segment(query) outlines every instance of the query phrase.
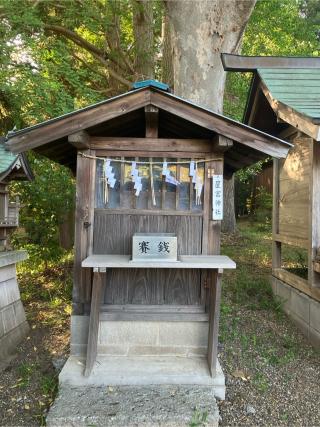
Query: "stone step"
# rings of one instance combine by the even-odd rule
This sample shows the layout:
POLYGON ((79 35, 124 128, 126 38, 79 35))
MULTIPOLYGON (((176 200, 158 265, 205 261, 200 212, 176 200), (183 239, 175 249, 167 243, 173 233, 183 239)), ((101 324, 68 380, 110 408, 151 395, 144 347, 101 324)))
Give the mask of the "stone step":
POLYGON ((47 427, 82 427, 87 426, 138 427, 181 427, 193 425, 205 425, 209 427, 218 427, 219 417, 218 407, 214 395, 213 388, 209 386, 167 386, 163 385, 153 386, 139 386, 73 387, 65 385, 60 387, 59 395, 51 408, 47 417, 47 427))
POLYGON ((117 356, 98 356, 91 373, 87 379, 83 374, 85 359, 75 356, 70 356, 63 368, 59 376, 59 381, 60 385, 68 385, 76 387, 85 386, 105 386, 109 385, 130 386, 171 385, 189 385, 210 386, 213 391, 215 396, 222 400, 225 398, 225 379, 219 361, 217 364, 217 371, 215 377, 211 377, 209 372, 207 360, 203 357, 196 357, 150 356, 121 357, 117 356))

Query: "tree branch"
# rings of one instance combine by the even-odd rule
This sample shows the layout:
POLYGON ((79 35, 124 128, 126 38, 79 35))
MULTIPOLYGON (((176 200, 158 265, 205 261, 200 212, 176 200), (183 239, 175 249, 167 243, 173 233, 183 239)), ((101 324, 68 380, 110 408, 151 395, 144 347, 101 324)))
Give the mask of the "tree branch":
POLYGON ((54 32, 54 33, 62 35, 87 51, 98 61, 105 66, 111 76, 125 86, 131 88, 131 82, 121 76, 115 71, 111 67, 106 58, 106 54, 105 52, 83 38, 73 31, 61 26, 47 24, 44 26, 45 30, 54 32))

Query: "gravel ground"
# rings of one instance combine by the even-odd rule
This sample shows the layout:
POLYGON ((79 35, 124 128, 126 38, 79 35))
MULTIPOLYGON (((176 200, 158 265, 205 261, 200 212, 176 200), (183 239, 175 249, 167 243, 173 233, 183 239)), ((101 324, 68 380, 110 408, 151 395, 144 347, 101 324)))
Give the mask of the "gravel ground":
POLYGON ((236 337, 230 345, 226 342, 220 352, 220 358, 226 377, 226 400, 219 403, 221 426, 277 426, 281 425, 292 426, 320 426, 320 409, 319 405, 320 391, 320 371, 319 354, 313 350, 293 324, 286 318, 280 319, 269 311, 255 312, 238 309, 232 313, 240 318, 237 327, 240 338, 236 337), (245 335, 253 337, 247 345, 241 337, 245 335))
POLYGON ((270 283, 271 269, 271 232, 258 230, 250 223, 239 223, 240 233, 233 236, 223 236, 223 253, 228 254, 237 262, 237 271, 224 273, 220 328, 220 352, 219 356, 226 378, 226 400, 219 403, 221 421, 220 426, 320 426, 320 352, 311 347, 302 334, 289 318, 281 310, 281 302, 275 301, 272 296, 270 283))

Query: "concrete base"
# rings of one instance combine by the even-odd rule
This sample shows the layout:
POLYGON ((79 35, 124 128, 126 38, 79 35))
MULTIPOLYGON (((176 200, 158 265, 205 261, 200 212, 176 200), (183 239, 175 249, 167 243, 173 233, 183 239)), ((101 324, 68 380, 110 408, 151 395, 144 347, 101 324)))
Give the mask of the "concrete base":
POLYGON ((292 319, 302 332, 316 348, 320 348, 320 303, 299 291, 293 287, 274 277, 272 277, 272 285, 273 293, 281 299, 284 312, 292 319))
POLYGON ((219 363, 218 363, 216 376, 212 378, 209 373, 208 366, 206 358, 199 358, 152 356, 128 357, 98 356, 96 363, 89 378, 83 377, 84 365, 84 358, 74 356, 70 356, 59 376, 59 382, 61 386, 73 386, 77 387, 86 386, 105 386, 109 385, 134 386, 161 385, 189 385, 210 386, 215 396, 222 400, 225 400, 225 378, 219 363))
POLYGON ((47 426, 52 427, 64 426, 73 427, 96 426, 133 427, 181 427, 193 425, 197 426, 218 427, 219 415, 217 404, 214 397, 212 388, 203 386, 157 386, 129 387, 125 386, 119 387, 83 387, 73 388, 64 385, 59 391, 59 395, 49 412, 47 419, 47 426))

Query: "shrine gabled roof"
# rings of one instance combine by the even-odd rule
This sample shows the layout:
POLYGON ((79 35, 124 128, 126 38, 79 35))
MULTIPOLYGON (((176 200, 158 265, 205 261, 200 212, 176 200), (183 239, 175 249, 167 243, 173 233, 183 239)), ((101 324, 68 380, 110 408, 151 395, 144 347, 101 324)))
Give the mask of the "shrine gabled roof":
MULTIPOLYGON (((254 110, 260 109, 259 114, 264 110, 261 106, 264 102, 261 98, 260 93, 264 96, 277 117, 282 121, 301 130, 315 139, 319 141, 320 133, 320 57, 252 57, 236 55, 222 54, 222 61, 226 71, 254 72, 254 76, 251 86, 244 118, 245 123, 256 125, 255 121, 252 120, 253 115, 257 115, 254 110)), ((270 125, 264 129, 262 130, 271 129, 270 125)))
POLYGON ((145 123, 144 106, 153 105, 159 109, 159 138, 212 138, 218 134, 223 135, 236 143, 225 155, 227 163, 229 156, 234 170, 247 166, 266 156, 285 157, 291 145, 287 142, 207 109, 150 85, 146 87, 139 88, 118 96, 27 128, 8 134, 6 144, 8 148, 14 152, 21 152, 32 149, 74 169, 76 158, 76 149, 68 141, 68 135, 85 129, 91 136, 145 137, 145 123))
POLYGON ((33 177, 32 173, 28 164, 27 160, 24 155, 15 154, 9 151, 5 145, 5 138, 0 136, 0 181, 4 180, 5 178, 9 179, 12 174, 12 178, 21 179, 32 179, 33 177))

